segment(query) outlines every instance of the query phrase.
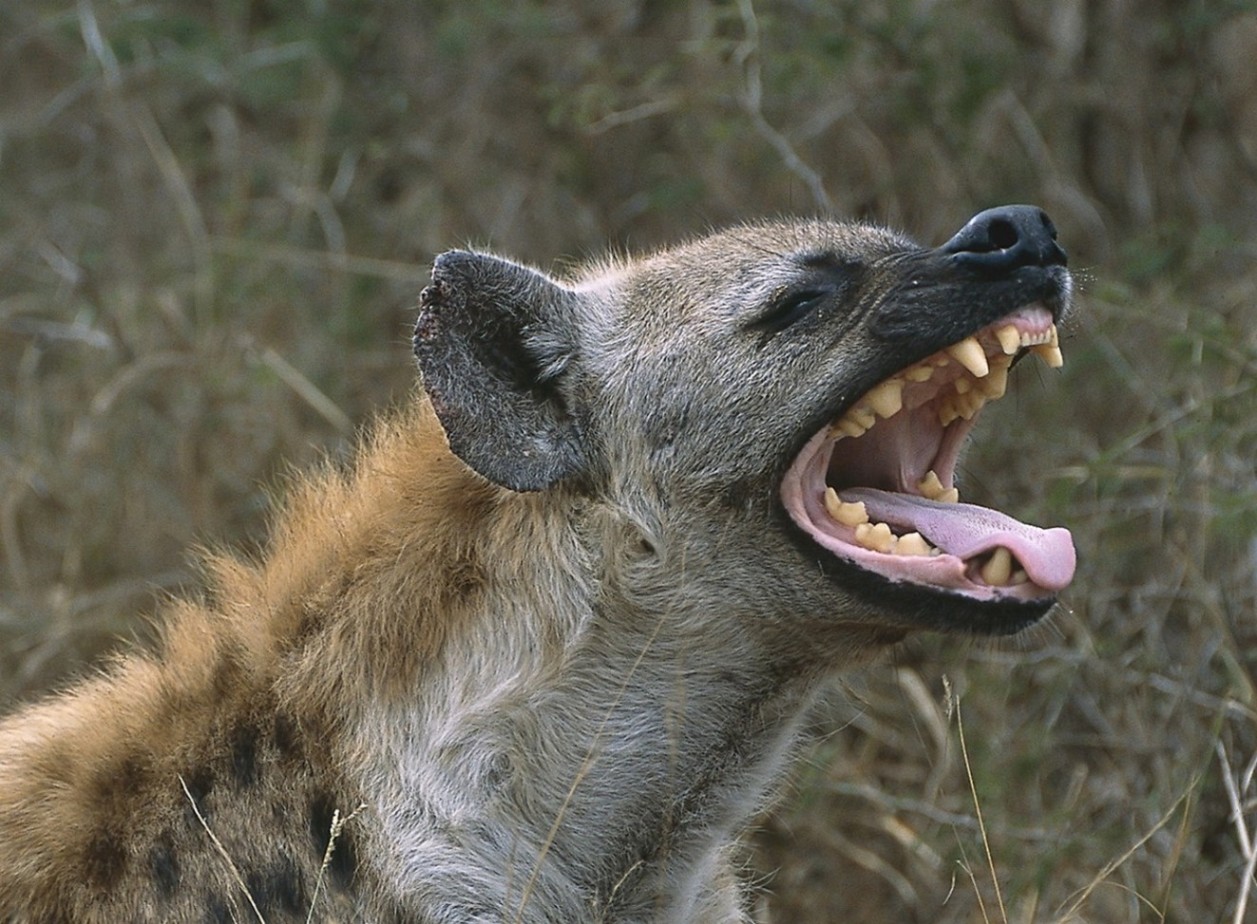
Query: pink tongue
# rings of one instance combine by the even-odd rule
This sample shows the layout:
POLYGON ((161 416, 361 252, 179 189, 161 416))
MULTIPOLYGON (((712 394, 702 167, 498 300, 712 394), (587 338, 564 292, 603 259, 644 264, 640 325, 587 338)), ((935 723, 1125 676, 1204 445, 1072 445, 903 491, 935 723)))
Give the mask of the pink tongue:
POLYGON ((1075 569, 1076 555, 1070 532, 1060 527, 1043 529, 1023 523, 997 511, 977 505, 931 501, 920 497, 868 488, 854 488, 840 491, 842 499, 849 502, 863 501, 871 520, 886 522, 893 526, 915 530, 944 552, 963 559, 989 552, 1000 546, 1008 548, 1034 583, 1051 591, 1061 590, 1070 583, 1075 569))

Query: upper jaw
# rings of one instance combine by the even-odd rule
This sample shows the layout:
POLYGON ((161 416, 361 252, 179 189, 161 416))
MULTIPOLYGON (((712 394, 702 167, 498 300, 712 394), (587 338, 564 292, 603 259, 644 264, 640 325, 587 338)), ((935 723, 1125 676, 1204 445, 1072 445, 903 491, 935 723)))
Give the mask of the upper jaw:
POLYGON ((970 606, 1019 603, 1048 605, 1072 578, 1076 555, 1066 529, 1041 530, 985 508, 959 503, 953 477, 960 448, 984 403, 1003 395, 1010 366, 1024 355, 1035 355, 1053 369, 1063 364, 1056 324, 1065 302, 1054 300, 1024 305, 878 383, 811 438, 785 474, 780 495, 789 517, 816 545, 848 564, 920 593, 963 597, 970 606))

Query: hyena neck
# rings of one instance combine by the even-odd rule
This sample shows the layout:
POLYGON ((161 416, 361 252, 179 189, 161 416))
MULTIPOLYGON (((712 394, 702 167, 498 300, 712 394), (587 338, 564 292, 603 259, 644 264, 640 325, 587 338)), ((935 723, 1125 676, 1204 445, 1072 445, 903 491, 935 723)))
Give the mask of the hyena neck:
MULTIPOLYGON (((410 577, 411 603, 392 609, 407 625, 354 633, 376 677, 377 694, 368 709, 346 704, 346 766, 371 809, 363 816, 377 843, 359 852, 382 866, 377 873, 404 906, 413 894, 450 909, 450 920, 737 920, 736 889, 724 857, 728 844, 773 788, 795 745, 808 694, 802 679, 764 665, 739 627, 718 614, 661 612, 630 604, 607 575, 612 556, 597 517, 574 495, 498 493, 445 540, 462 548, 430 549, 410 577), (396 640, 414 632, 427 647, 421 657, 396 640), (459 592, 425 600, 432 587, 454 584, 459 592)), ((449 508, 451 491, 465 497, 469 486, 451 481, 426 487, 423 504, 449 508)))

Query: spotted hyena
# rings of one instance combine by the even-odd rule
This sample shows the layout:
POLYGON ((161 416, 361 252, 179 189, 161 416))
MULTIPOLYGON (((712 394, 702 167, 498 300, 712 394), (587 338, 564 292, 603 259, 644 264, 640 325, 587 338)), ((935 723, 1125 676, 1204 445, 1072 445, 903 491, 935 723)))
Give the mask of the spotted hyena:
POLYGON ((1051 223, 1037 207, 986 210, 935 250, 874 226, 811 220, 748 224, 639 259, 609 262, 564 281, 492 255, 453 251, 438 258, 421 301, 414 342, 424 388, 411 407, 377 426, 353 464, 308 475, 285 504, 262 559, 213 557, 205 597, 170 605, 154 650, 123 655, 98 675, 0 721, 0 920, 11 922, 228 921, 744 921, 729 855, 740 829, 778 784, 800 745, 802 718, 825 678, 922 630, 1010 634, 1040 619, 1074 572, 1070 534, 957 500, 956 459, 982 405, 1003 394, 1011 367, 1026 355, 1061 364, 1056 325, 1070 303, 1071 281, 1051 223))

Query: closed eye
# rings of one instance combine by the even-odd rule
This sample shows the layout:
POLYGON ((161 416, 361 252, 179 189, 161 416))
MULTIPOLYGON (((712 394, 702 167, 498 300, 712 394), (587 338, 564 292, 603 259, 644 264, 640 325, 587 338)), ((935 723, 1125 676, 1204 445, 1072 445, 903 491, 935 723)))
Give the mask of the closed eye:
POLYGON ((753 322, 753 326, 768 337, 777 334, 807 316, 820 306, 831 293, 827 291, 811 289, 785 293, 753 322))

